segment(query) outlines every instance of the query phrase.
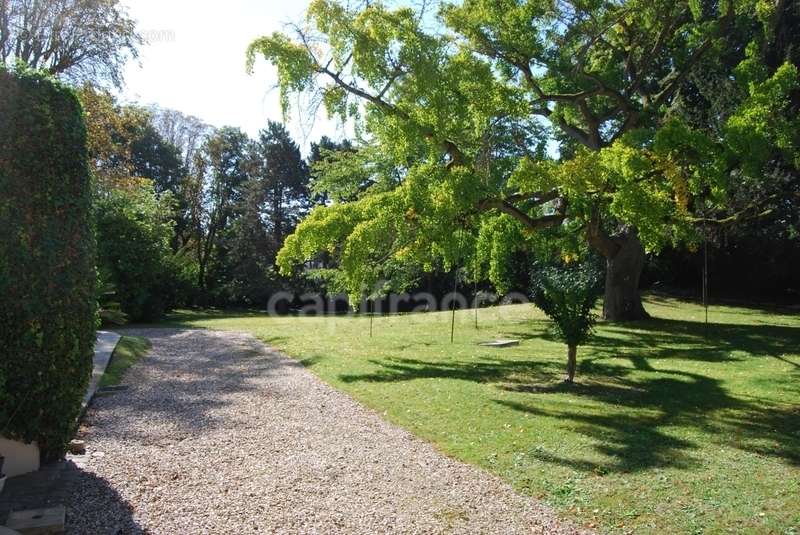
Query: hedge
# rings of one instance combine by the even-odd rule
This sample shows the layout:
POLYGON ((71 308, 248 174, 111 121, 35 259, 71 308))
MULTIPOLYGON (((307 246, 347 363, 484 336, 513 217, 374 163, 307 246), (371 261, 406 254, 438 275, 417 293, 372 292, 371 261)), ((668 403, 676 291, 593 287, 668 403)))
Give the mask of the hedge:
POLYGON ((96 312, 94 253, 94 239, 90 220, 91 186, 87 159, 86 134, 80 105, 72 90, 39 73, 27 71, 10 71, 0 67, 0 232, 0 379, 0 435, 27 442, 37 441, 44 461, 60 457, 73 432, 82 397, 91 374, 96 312))

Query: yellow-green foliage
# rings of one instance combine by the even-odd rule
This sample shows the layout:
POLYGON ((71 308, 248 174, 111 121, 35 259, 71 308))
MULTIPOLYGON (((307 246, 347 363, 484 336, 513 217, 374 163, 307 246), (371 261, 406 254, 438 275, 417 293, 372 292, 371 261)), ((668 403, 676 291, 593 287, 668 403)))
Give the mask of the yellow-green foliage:
POLYGON ((796 167, 800 167, 800 117, 786 112, 792 92, 800 88, 800 77, 797 66, 785 63, 770 77, 764 80, 748 82, 748 99, 728 120, 726 126, 726 137, 731 156, 742 161, 749 180, 757 179, 759 173, 776 149, 784 152, 796 167))
POLYGON ((247 51, 250 65, 259 54, 278 67, 282 94, 318 90, 330 113, 352 121, 368 143, 360 152, 319 168, 318 187, 340 204, 318 209, 287 242, 280 259, 284 272, 324 251, 339 255, 352 294, 360 293, 380 276, 379 264, 400 259, 424 268, 459 265, 486 271, 499 288, 514 252, 542 243, 523 228, 529 221, 565 210, 558 231, 534 231, 550 241, 549 253, 572 257, 584 254, 589 217, 597 211, 608 227, 633 226, 648 252, 670 245, 697 244, 697 221, 712 211, 725 212, 734 180, 766 181, 767 164, 781 151, 797 162, 798 119, 788 112, 789 94, 798 85, 796 68, 787 64, 770 75, 759 62, 760 45, 768 35, 769 4, 756 0, 710 3, 664 0, 634 0, 622 3, 565 3, 546 0, 467 0, 442 6, 438 27, 425 24, 431 16, 378 2, 359 7, 334 0, 316 0, 310 4, 302 37, 276 34, 256 40, 247 51), (673 110, 679 91, 670 82, 690 79, 704 63, 694 63, 693 56, 726 65, 725 78, 746 89, 746 98, 738 96, 724 128, 692 124, 673 110), (732 27, 748 27, 749 53, 737 68, 723 52, 732 27), (482 240, 499 240, 476 251, 475 236, 483 228, 482 240), (560 154, 538 149, 549 142, 558 141, 560 154), (365 179, 364 169, 376 169, 373 180, 365 179), (558 203, 535 202, 539 194, 558 203))

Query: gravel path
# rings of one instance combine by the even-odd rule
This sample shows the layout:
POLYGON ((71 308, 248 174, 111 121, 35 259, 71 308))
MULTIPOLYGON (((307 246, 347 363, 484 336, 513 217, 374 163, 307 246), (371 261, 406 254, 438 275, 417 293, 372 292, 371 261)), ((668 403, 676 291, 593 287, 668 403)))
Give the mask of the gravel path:
POLYGON ((86 419, 89 459, 69 504, 68 533, 143 533, 188 534, 211 533, 503 533, 577 533, 538 501, 520 496, 498 478, 444 456, 427 443, 385 421, 344 394, 329 387, 295 361, 269 349, 249 335, 229 332, 149 329, 127 332, 148 337, 154 344, 149 357, 126 374, 127 390, 95 399, 86 419))

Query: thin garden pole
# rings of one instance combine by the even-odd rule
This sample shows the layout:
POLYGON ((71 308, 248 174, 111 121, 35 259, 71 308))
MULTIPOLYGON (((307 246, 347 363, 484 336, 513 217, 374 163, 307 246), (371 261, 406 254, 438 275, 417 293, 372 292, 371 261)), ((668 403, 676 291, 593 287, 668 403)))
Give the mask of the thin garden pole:
POLYGON ((475 284, 475 296, 474 300, 475 314, 475 328, 477 331, 478 327, 478 316, 479 302, 477 292, 477 281, 475 284))
POLYGON ((458 269, 456 268, 454 275, 453 295, 452 304, 451 327, 451 334, 450 338, 451 344, 454 343, 454 329, 455 321, 456 301, 456 297, 458 277, 458 269))
POLYGON ((477 286, 477 268, 478 270, 477 253, 475 260, 474 285, 474 303, 475 313, 474 311, 475 328, 477 331, 478 327, 478 313, 479 303, 477 286))
POLYGON ((374 310, 374 306, 370 306, 371 309, 369 313, 370 322, 369 323, 369 337, 372 338, 373 334, 373 324, 374 310))
POLYGON ((705 326, 707 332, 708 326, 708 238, 705 217, 703 220, 704 248, 704 255, 703 278, 702 285, 703 299, 703 303, 705 311, 705 326))
MULTIPOLYGON (((458 280, 458 265, 457 261, 454 265, 454 280, 452 296, 453 296, 451 322, 451 334, 450 338, 451 344, 454 343, 454 330, 455 320, 456 300, 456 296, 458 280)), ((463 233, 459 236, 458 254, 460 257, 463 247, 463 233)))

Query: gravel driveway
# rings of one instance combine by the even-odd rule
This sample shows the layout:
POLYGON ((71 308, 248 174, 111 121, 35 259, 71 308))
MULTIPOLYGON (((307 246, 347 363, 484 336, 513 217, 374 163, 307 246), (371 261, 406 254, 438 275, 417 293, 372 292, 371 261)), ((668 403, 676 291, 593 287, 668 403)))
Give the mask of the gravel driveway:
POLYGON ((187 534, 210 533, 503 533, 577 533, 540 502, 521 496, 496 477, 442 455, 425 442, 380 418, 377 414, 320 381, 296 361, 270 349, 247 334, 192 330, 146 329, 126 332, 147 337, 154 343, 150 356, 127 372, 124 383, 129 389, 96 399, 86 418, 90 458, 69 504, 68 533, 142 533, 187 534))

